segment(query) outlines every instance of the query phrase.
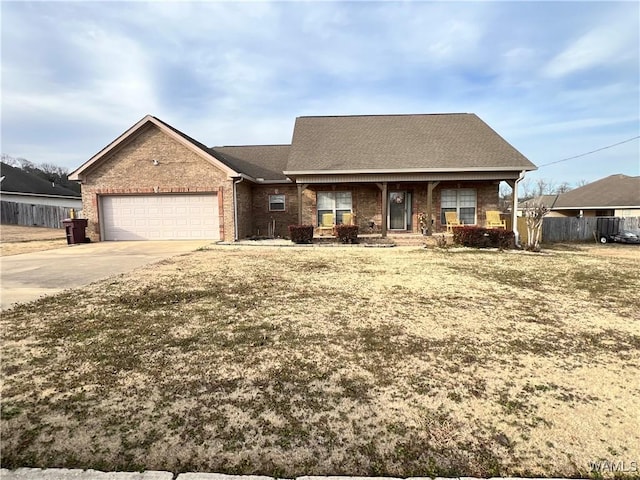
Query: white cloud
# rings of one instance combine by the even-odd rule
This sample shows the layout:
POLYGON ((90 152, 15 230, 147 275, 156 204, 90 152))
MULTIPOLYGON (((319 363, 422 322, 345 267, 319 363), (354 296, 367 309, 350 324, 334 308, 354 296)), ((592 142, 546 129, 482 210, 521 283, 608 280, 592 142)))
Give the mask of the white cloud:
POLYGON ((596 67, 608 66, 628 59, 634 55, 634 49, 637 53, 638 31, 638 18, 627 18, 619 17, 605 20, 606 24, 597 26, 575 40, 566 48, 550 60, 543 69, 543 75, 552 78, 561 77, 596 67))
POLYGON ((3 4, 2 29, 2 114, 2 139, 5 152, 39 161, 64 161, 74 168, 148 112, 158 116, 206 144, 289 143, 295 116, 308 115, 449 112, 475 112, 537 163, 574 147, 626 136, 638 123, 638 4, 627 3, 513 2, 233 2, 37 2, 26 4, 11 2, 3 4))

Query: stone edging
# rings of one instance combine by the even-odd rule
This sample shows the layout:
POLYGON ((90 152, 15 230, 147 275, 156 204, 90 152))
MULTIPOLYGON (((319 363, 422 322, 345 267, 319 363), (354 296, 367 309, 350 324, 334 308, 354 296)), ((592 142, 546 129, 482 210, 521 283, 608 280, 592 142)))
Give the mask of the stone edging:
MULTIPOLYGON (((232 475, 213 473, 183 473, 176 475, 170 472, 162 471, 127 472, 103 472, 94 470, 20 468, 16 470, 0 469, 0 480, 7 480, 284 480, 266 476, 248 475, 232 475)), ((454 477, 450 478, 438 477, 434 479, 430 477, 411 477, 407 479, 388 477, 361 477, 339 476, 301 476, 294 480, 569 480, 561 478, 540 478, 536 479, 515 477, 494 477, 490 479, 481 479, 473 477, 454 477)))

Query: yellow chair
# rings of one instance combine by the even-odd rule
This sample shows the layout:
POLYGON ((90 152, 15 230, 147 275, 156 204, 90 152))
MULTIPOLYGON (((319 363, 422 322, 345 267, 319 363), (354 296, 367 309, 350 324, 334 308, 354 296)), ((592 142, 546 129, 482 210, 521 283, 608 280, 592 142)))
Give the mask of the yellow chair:
POLYGON ((332 235, 335 224, 334 223, 334 215, 331 213, 326 213, 321 215, 321 223, 318 227, 319 234, 322 236, 327 229, 332 235))
POLYGON ((354 223, 354 214, 352 213, 344 213, 342 216, 342 224, 345 225, 353 225, 354 223))
POLYGON ((452 228, 456 226, 459 226, 464 225, 459 221, 458 217, 457 212, 445 212, 446 225, 448 233, 452 233, 452 228))
POLYGON ((504 219, 501 219, 499 211, 486 211, 486 228, 501 228, 506 229, 506 223, 504 219))

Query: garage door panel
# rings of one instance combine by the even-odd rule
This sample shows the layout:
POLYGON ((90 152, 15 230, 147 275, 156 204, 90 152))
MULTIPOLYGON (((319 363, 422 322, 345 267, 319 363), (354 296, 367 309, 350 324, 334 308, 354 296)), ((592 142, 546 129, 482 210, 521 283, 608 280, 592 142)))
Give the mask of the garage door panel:
POLYGON ((105 240, 150 240, 173 239, 219 239, 218 203, 216 194, 174 194, 168 195, 101 196, 101 221, 105 240))

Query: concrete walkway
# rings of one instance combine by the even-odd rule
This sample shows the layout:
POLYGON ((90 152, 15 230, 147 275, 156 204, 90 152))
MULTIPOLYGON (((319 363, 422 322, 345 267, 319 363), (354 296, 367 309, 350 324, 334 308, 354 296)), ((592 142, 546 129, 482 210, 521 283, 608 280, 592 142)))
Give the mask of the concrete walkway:
POLYGON ((42 296, 55 294, 67 289, 83 286, 95 281, 130 271, 147 264, 152 263, 174 256, 194 251, 198 248, 213 244, 208 240, 196 241, 156 241, 134 242, 106 242, 72 245, 57 249, 0 257, 1 309, 6 309, 17 303, 32 301, 42 296))
MULTIPOLYGON (((13 471, 5 469, 0 469, 0 479, 5 480, 137 480, 270 480, 277 480, 267 476, 239 475, 229 475, 213 473, 182 473, 175 476, 171 472, 157 471, 136 472, 132 473, 126 472, 101 472, 93 470, 63 469, 43 469, 21 468, 13 471)), ((390 477, 359 477, 337 476, 301 476, 294 480, 403 480, 390 477)), ((449 479, 437 477, 436 480, 482 480, 472 477, 456 477, 449 479)), ((513 477, 494 478, 490 480, 526 480, 513 477)), ((426 480, 432 477, 412 477, 405 480, 426 480)), ((525 479, 529 480, 568 480, 566 479, 525 479)))

